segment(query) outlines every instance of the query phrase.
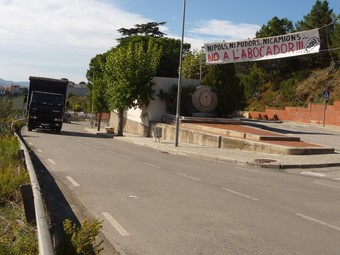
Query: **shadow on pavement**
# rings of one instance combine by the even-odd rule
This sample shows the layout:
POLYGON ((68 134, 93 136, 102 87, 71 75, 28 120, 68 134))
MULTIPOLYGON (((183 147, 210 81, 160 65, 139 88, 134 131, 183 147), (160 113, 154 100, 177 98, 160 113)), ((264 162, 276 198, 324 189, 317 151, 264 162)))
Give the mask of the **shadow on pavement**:
POLYGON ((55 245, 57 246, 61 243, 63 235, 63 222, 68 219, 78 226, 80 226, 80 223, 59 187, 54 178, 33 151, 30 151, 30 154, 32 161, 38 180, 41 190, 42 195, 50 217, 50 222, 52 229, 52 233, 55 239, 55 245))
POLYGON ((317 135, 328 135, 332 136, 335 135, 331 133, 319 132, 310 132, 296 131, 285 129, 278 128, 272 127, 267 126, 262 124, 256 123, 247 122, 248 127, 249 126, 252 126, 258 128, 268 131, 284 134, 300 134, 317 135))

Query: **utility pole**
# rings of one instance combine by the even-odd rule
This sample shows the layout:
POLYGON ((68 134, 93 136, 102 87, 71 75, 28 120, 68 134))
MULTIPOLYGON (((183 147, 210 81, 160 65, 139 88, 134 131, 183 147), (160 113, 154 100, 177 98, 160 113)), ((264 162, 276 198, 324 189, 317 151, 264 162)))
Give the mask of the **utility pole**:
POLYGON ((180 110, 180 101, 181 93, 182 73, 182 66, 183 50, 184 32, 185 22, 186 4, 186 0, 184 0, 183 3, 183 7, 182 26, 182 30, 181 43, 180 52, 179 71, 178 84, 177 93, 177 97, 176 116, 176 125, 175 142, 175 146, 178 147, 179 126, 180 110))

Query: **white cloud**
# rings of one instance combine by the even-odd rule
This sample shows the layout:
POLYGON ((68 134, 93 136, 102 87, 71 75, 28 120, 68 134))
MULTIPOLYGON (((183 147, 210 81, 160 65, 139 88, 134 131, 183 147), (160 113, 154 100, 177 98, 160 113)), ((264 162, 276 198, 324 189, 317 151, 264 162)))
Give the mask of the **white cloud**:
POLYGON ((104 52, 116 45, 116 39, 121 36, 116 30, 122 27, 128 28, 138 24, 150 21, 142 16, 126 12, 113 5, 102 1, 90 0, 34 0, 30 1, 24 0, 0 0, 0 33, 1 37, 0 44, 0 78, 18 80, 27 80, 30 75, 49 75, 58 78, 65 77, 78 82, 85 79, 85 73, 90 59, 96 55, 104 52))
POLYGON ((228 41, 245 39, 250 38, 254 38, 256 33, 260 28, 260 26, 255 24, 245 24, 247 23, 235 24, 226 20, 219 20, 213 19, 211 20, 201 21, 197 23, 195 27, 188 32, 193 36, 203 38, 206 42, 222 40, 228 41))

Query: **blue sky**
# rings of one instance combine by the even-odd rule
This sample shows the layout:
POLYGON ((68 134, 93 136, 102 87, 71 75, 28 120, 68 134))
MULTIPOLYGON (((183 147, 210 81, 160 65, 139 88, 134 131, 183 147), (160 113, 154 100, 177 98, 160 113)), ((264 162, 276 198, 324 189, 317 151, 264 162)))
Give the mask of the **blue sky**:
MULTIPOLYGON (((168 23, 160 29, 169 35, 167 37, 181 38, 183 0, 40 0, 0 0, 0 78, 15 81, 27 81, 30 75, 57 78, 66 78, 77 83, 87 81, 85 75, 91 58, 108 50, 116 45, 116 40, 120 35, 116 30, 122 27, 130 28, 137 24, 153 21, 159 22, 164 21, 168 23)), ((309 13, 316 0, 287 0, 283 1, 275 0, 239 0, 235 1, 229 0, 187 0, 185 31, 185 42, 191 43, 192 47, 198 49, 206 42, 236 40, 254 37, 255 33, 274 16, 281 18, 287 18, 294 23, 303 19, 303 16, 309 13)), ((328 0, 330 6, 336 14, 340 14, 340 0, 328 0)))

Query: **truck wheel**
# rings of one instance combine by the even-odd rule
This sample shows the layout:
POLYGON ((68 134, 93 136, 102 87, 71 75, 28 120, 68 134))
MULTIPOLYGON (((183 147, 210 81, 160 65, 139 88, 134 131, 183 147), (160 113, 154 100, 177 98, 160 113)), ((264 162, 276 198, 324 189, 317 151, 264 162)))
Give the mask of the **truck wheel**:
POLYGON ((28 131, 32 131, 32 126, 30 125, 27 126, 28 131))
POLYGON ((56 134, 60 134, 61 130, 61 128, 56 128, 55 131, 56 134))

